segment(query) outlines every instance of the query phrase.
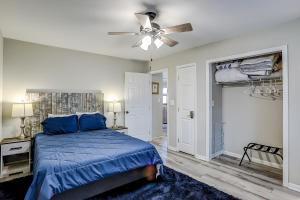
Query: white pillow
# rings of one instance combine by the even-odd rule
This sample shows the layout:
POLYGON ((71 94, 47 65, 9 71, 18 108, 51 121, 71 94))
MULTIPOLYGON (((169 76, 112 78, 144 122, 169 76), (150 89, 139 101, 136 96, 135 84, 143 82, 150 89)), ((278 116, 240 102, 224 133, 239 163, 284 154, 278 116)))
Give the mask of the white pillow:
POLYGON ((96 114, 97 113, 102 114, 98 111, 94 111, 96 112, 76 112, 76 115, 78 115, 78 119, 81 115, 86 114, 96 114))
POLYGON ((241 73, 239 69, 235 68, 230 69, 218 70, 215 74, 215 80, 218 82, 229 82, 244 81, 249 80, 248 75, 244 74, 241 73))
POLYGON ((76 114, 48 114, 48 118, 61 117, 66 117, 71 116, 76 114))

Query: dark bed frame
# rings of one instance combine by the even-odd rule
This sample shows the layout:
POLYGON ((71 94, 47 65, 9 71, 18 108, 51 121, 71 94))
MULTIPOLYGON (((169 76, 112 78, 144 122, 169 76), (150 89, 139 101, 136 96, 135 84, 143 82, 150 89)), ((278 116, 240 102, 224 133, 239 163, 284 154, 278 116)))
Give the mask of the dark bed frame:
POLYGON ((89 198, 108 191, 116 188, 133 182, 141 179, 145 178, 150 181, 154 181, 156 178, 156 172, 157 174, 156 166, 152 165, 150 165, 145 167, 118 174, 107 178, 103 179, 75 188, 65 191, 56 195, 51 198, 53 200, 70 200, 68 199, 77 200, 81 200, 89 198))

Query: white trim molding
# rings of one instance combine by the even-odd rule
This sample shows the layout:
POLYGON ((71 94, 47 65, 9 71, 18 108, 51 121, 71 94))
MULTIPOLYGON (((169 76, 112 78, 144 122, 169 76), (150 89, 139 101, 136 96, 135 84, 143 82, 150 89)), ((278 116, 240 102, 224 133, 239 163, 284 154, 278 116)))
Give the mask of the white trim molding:
POLYGON ((288 188, 295 191, 300 192, 300 185, 295 184, 291 183, 289 183, 288 186, 288 188))
POLYGON ((283 158, 283 185, 289 188, 289 145, 288 141, 289 137, 289 128, 288 124, 289 118, 289 88, 288 83, 289 85, 288 66, 288 46, 286 45, 260 50, 229 56, 213 59, 206 61, 206 157, 209 161, 213 157, 212 153, 212 113, 212 64, 219 62, 225 62, 231 60, 244 58, 254 56, 265 55, 267 54, 280 52, 282 53, 283 71, 282 77, 283 83, 283 158))
POLYGON ((282 54, 283 68, 283 119, 283 185, 286 186, 289 184, 289 170, 288 172, 289 166, 289 124, 288 126, 289 118, 289 88, 288 61, 288 46, 286 45, 281 47, 282 54))
POLYGON ((209 161, 206 156, 201 155, 199 154, 195 154, 195 158, 201 160, 205 161, 209 161))
POLYGON ((168 145, 167 148, 169 150, 178 152, 176 151, 178 151, 177 147, 175 147, 168 145))
POLYGON ((164 69, 155 70, 148 72, 151 74, 165 73, 168 73, 168 68, 162 68, 164 69))
MULTIPOLYGON (((154 74, 162 73, 166 73, 168 78, 167 81, 167 86, 168 90, 167 95, 167 99, 169 102, 169 77, 168 68, 165 68, 161 69, 148 72, 153 75, 154 74)), ((169 124, 170 120, 169 122, 170 116, 170 104, 168 101, 167 106, 167 145, 169 148, 170 131, 169 133, 170 127, 170 122, 169 124)), ((151 125, 152 123, 152 103, 151 105, 151 125)), ((153 135, 152 132, 152 124, 151 127, 151 136, 153 135)))
POLYGON ((224 150, 220 150, 222 151, 215 152, 214 155, 213 153, 211 157, 213 158, 218 156, 224 153, 224 150))
POLYGON ((212 75, 211 62, 209 61, 207 61, 206 66, 206 138, 206 159, 209 160, 211 159, 210 153, 211 151, 211 142, 210 136, 211 138, 212 124, 211 126, 212 120, 212 114, 211 116, 212 111, 211 100, 212 92, 212 88, 211 83, 212 85, 211 73, 212 75))

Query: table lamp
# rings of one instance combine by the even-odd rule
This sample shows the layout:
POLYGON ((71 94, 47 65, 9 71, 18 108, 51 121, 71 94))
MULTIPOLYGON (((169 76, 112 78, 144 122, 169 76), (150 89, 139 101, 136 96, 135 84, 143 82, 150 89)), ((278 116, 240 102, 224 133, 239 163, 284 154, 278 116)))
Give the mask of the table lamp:
POLYGON ((119 102, 111 102, 113 103, 109 103, 109 112, 113 112, 114 114, 114 122, 112 128, 118 128, 118 126, 116 124, 117 117, 117 113, 120 113, 121 111, 121 103, 119 102))
POLYGON ((21 132, 19 138, 23 139, 25 136, 25 118, 31 116, 33 116, 33 112, 32 105, 31 103, 14 103, 12 107, 12 117, 19 118, 21 119, 21 126, 20 124, 21 132))

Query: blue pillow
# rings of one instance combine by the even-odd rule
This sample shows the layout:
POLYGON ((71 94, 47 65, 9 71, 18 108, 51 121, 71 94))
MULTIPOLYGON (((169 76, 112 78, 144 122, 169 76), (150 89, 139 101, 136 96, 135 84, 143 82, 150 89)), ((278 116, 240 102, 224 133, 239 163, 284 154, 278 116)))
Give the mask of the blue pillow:
POLYGON ((80 131, 98 130, 105 129, 106 129, 106 120, 105 116, 102 115, 98 113, 94 114, 82 114, 79 119, 79 123, 80 131))
POLYGON ((43 127, 45 135, 46 134, 52 135, 56 134, 73 133, 78 132, 78 119, 77 115, 73 115, 69 116, 63 117, 58 117, 48 118, 42 122, 43 127))

